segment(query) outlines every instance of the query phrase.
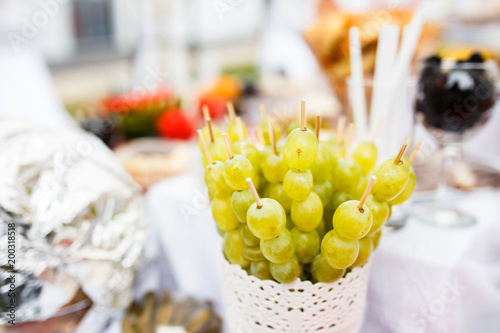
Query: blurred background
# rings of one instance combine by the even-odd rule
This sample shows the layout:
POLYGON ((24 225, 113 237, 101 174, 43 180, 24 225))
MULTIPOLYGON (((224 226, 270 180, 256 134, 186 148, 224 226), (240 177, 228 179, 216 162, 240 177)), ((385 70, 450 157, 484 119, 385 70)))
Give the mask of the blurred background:
MULTIPOLYGON (((139 184, 138 193, 144 197, 148 235, 151 245, 143 271, 134 287, 135 305, 120 312, 104 312, 102 325, 92 327, 91 332, 120 332, 123 318, 137 318, 144 314, 145 294, 151 291, 159 300, 166 290, 180 299, 192 297, 215 313, 211 324, 214 332, 219 331, 222 311, 220 262, 220 239, 211 219, 209 202, 203 182, 202 156, 195 142, 196 130, 204 125, 202 106, 207 105, 214 124, 224 127, 228 116, 227 101, 231 102, 250 129, 262 119, 259 104, 263 104, 285 134, 288 125, 296 120, 300 99, 306 99, 311 124, 316 113, 322 115, 324 134, 334 133, 340 116, 354 120, 346 82, 350 74, 348 31, 351 26, 360 27, 364 77, 371 81, 375 70, 378 33, 383 24, 396 24, 403 29, 423 2, 406 0, 369 1, 363 0, 0 0, 0 124, 10 121, 29 125, 32 131, 46 127, 56 131, 79 128, 96 135, 110 148, 128 173, 139 184)), ((386 246, 383 241, 374 262, 368 298, 368 308, 363 332, 498 332, 500 328, 500 243, 491 237, 498 230, 498 206, 500 178, 500 113, 496 104, 488 115, 488 122, 463 139, 464 158, 454 166, 448 184, 460 192, 461 205, 479 221, 474 228, 448 232, 412 221, 411 207, 403 209, 388 229, 386 246), (444 312, 426 310, 455 274, 468 286, 444 312), (426 249, 422 237, 429 234, 429 245, 426 249), (413 296, 419 300, 411 306, 413 296)), ((496 0, 428 0, 429 11, 409 71, 409 83, 418 80, 420 62, 431 56, 467 60, 478 52, 483 60, 497 64, 500 60, 500 2, 496 0)), ((389 127, 397 129, 379 157, 388 157, 404 141, 423 141, 415 166, 419 180, 414 202, 427 202, 438 185, 441 142, 414 117, 414 95, 406 97, 398 118, 389 127)), ((258 140, 258 132, 250 130, 249 134, 258 140)))

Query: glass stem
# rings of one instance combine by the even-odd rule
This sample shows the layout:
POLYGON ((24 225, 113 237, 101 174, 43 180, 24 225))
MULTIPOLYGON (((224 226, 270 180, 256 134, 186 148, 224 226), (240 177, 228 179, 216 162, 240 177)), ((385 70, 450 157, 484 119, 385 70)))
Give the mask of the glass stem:
POLYGON ((452 196, 452 188, 448 185, 452 177, 451 172, 454 165, 462 156, 462 149, 461 145, 455 144, 445 144, 441 146, 442 157, 441 170, 441 175, 439 179, 438 187, 436 193, 436 204, 441 207, 451 209, 455 209, 455 202, 452 196))

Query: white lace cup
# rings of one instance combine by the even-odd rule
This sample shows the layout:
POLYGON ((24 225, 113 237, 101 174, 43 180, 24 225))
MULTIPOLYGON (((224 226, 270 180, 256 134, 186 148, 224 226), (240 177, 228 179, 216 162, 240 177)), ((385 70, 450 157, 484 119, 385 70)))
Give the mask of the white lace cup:
POLYGON ((229 333, 287 333, 326 332, 330 333, 339 332, 359 332, 363 321, 370 267, 369 263, 360 268, 355 268, 343 278, 335 282, 313 284, 309 281, 303 281, 297 280, 290 284, 283 284, 267 280, 263 281, 253 276, 249 276, 240 266, 230 264, 224 259, 224 286, 226 313, 226 323, 229 333))

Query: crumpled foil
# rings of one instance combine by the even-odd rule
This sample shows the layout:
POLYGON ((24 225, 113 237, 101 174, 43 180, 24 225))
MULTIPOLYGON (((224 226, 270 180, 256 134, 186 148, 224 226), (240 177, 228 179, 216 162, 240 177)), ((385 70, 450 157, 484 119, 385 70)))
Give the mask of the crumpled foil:
POLYGON ((139 186, 129 177, 111 151, 95 137, 77 129, 54 131, 15 121, 0 120, 0 263, 0 293, 1 323, 8 321, 5 306, 8 302, 9 275, 16 274, 16 322, 39 321, 52 317, 81 288, 91 300, 94 306, 122 310, 131 302, 133 278, 141 263, 146 235, 145 209, 139 186), (8 250, 7 224, 16 223, 16 258, 14 271, 6 266, 8 250))

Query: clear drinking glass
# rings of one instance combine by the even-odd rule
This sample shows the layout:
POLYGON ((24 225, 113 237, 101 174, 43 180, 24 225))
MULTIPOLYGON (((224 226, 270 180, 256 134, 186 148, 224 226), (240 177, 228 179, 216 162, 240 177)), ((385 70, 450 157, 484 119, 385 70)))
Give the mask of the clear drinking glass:
POLYGON ((484 125, 490 116, 497 98, 496 85, 498 68, 493 61, 484 61, 478 56, 472 56, 469 62, 442 61, 436 57, 429 58, 422 65, 420 71, 416 97, 416 119, 425 127, 438 143, 442 152, 443 159, 440 180, 434 201, 430 205, 418 210, 416 216, 421 221, 435 226, 446 227, 463 227, 475 224, 475 218, 458 210, 452 192, 447 183, 452 165, 462 157, 462 142, 484 125))

